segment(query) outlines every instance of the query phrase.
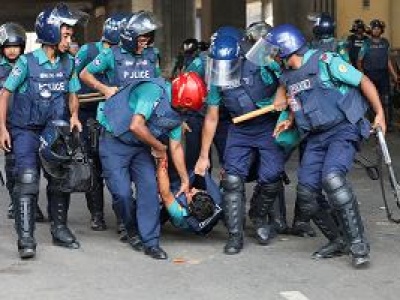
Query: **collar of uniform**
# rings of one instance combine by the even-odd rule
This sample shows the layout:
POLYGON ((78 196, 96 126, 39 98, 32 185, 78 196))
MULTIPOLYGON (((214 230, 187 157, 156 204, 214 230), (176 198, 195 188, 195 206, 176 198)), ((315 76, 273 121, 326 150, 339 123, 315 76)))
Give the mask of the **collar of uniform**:
POLYGON ((302 65, 304 65, 314 53, 318 51, 319 50, 313 49, 309 49, 303 56, 302 65))
POLYGON ((333 37, 329 37, 331 38, 325 38, 321 40, 326 43, 329 42, 334 41, 335 38, 333 37))
MULTIPOLYGON (((39 63, 39 65, 42 65, 48 62, 50 63, 50 59, 47 56, 43 48, 39 48, 33 52, 33 55, 38 59, 39 63)), ((60 59, 59 55, 57 55, 54 64, 58 63, 60 59)))
POLYGON ((130 53, 122 47, 121 48, 121 53, 130 53))

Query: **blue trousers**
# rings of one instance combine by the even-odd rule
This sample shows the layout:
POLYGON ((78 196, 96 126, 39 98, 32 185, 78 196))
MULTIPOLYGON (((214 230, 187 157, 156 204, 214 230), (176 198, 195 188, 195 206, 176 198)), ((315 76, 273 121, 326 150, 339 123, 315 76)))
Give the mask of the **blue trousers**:
POLYGON ((276 122, 276 118, 272 116, 262 116, 241 125, 230 125, 228 132, 224 157, 224 168, 226 173, 232 175, 236 175, 240 177, 244 180, 248 175, 254 153, 258 152, 260 160, 258 168, 258 183, 273 183, 279 180, 284 170, 285 155, 283 150, 275 143, 275 139, 272 135, 276 122))
POLYGON ((144 145, 131 146, 124 143, 109 134, 103 134, 100 138, 99 150, 101 162, 103 167, 103 174, 108 188, 112 196, 114 206, 119 208, 120 214, 127 229, 129 230, 137 220, 138 231, 144 244, 149 247, 154 246, 158 246, 160 233, 160 206, 156 179, 155 164, 150 152, 150 148, 144 145), (136 209, 133 202, 133 197, 132 182, 134 182, 136 187, 136 209))
POLYGON ((336 173, 347 174, 351 169, 357 149, 358 145, 361 140, 360 130, 357 125, 353 125, 347 122, 322 133, 311 134, 307 137, 303 154, 298 172, 298 182, 303 185, 315 191, 320 191, 322 188, 322 181, 325 176, 331 173, 336 173))

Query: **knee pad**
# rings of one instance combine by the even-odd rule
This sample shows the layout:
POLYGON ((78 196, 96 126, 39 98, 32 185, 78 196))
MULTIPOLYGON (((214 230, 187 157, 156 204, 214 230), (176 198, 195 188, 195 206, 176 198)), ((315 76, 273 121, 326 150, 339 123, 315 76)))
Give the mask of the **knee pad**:
POLYGON ((316 192, 309 188, 303 185, 299 184, 297 187, 297 197, 296 202, 299 210, 303 215, 307 215, 311 218, 319 210, 318 197, 319 196, 316 192))
POLYGON ((353 192, 350 186, 347 182, 345 176, 337 173, 330 173, 322 180, 323 187, 327 194, 329 199, 334 207, 337 208, 341 207, 349 203, 353 200, 354 196, 353 192))
POLYGON ((244 192, 244 181, 239 176, 235 175, 225 174, 224 177, 221 182, 221 185, 225 193, 226 192, 240 192, 240 193, 244 192))
POLYGON ((21 195, 37 195, 39 192, 39 175, 37 171, 33 169, 26 169, 21 173, 17 176, 17 180, 15 188, 17 193, 21 195))

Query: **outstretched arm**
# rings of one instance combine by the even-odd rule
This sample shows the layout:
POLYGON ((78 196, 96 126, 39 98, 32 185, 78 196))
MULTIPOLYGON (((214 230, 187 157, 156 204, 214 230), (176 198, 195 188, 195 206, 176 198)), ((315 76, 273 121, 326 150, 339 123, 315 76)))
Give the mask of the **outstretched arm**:
POLYGON ((167 207, 172 204, 175 200, 174 196, 170 190, 170 182, 168 174, 167 165, 167 159, 158 159, 157 162, 157 178, 159 193, 162 200, 165 206, 167 207))

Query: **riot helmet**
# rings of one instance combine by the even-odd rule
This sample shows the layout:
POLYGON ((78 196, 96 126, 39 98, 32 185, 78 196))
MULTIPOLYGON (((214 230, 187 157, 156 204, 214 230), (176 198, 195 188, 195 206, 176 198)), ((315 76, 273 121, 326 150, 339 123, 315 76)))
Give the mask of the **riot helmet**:
POLYGON ((118 13, 112 15, 105 20, 103 27, 103 32, 101 40, 108 43, 112 45, 116 45, 119 44, 121 31, 126 25, 126 23, 130 16, 130 14, 118 13))
POLYGON ((268 32, 272 29, 272 26, 268 24, 264 21, 260 21, 250 24, 246 29, 246 36, 247 40, 251 42, 253 44, 259 40, 261 38, 266 36, 268 32))
POLYGON ((21 52, 23 53, 25 48, 26 42, 26 33, 24 29, 21 25, 14 23, 9 22, 0 26, 0 47, 13 46, 20 46, 22 50, 21 52))
POLYGON ((371 31, 375 28, 379 28, 381 31, 381 33, 385 33, 384 32, 386 26, 385 22, 382 21, 378 19, 373 19, 372 21, 371 19, 370 26, 370 31, 373 32, 371 31))
POLYGON ((66 4, 62 3, 57 5, 54 9, 47 9, 43 11, 37 16, 35 24, 35 31, 37 35, 37 42, 42 44, 51 45, 56 45, 60 43, 61 39, 61 29, 62 25, 67 25, 73 27, 79 22, 84 24, 89 20, 89 15, 81 11, 77 10, 70 9, 66 4))
POLYGON ((172 99, 171 104, 173 108, 178 109, 192 110, 196 111, 200 110, 203 106, 204 100, 207 94, 207 90, 204 82, 198 74, 194 72, 190 72, 186 73, 183 73, 177 76, 172 82, 172 99))
POLYGON ((122 46, 126 51, 134 52, 138 50, 138 40, 139 36, 144 36, 148 38, 147 45, 153 44, 154 40, 154 35, 156 30, 162 26, 160 22, 156 18, 153 13, 146 11, 139 11, 131 16, 124 27, 121 32, 120 38, 122 46))
POLYGON ((44 170, 52 177, 62 179, 65 175, 65 171, 64 166, 70 162, 77 148, 77 145, 75 141, 71 136, 69 123, 63 120, 55 120, 50 122, 49 126, 47 126, 40 137, 40 141, 39 156, 44 170))
POLYGON ((308 49, 306 45, 306 39, 299 29, 290 24, 284 24, 275 27, 268 33, 266 37, 261 39, 250 49, 246 55, 247 59, 258 65, 266 66, 277 56, 281 59, 287 59, 293 54, 303 54, 308 49))
POLYGON ((356 33, 360 30, 362 30, 362 32, 364 32, 366 31, 366 27, 364 21, 360 19, 356 19, 355 21, 354 19, 352 26, 350 30, 351 33, 356 33))
POLYGON ((239 84, 241 76, 241 69, 242 61, 240 43, 236 38, 226 35, 216 35, 215 39, 211 43, 207 62, 206 77, 206 81, 210 84, 217 86, 231 86, 239 84))
POLYGON ((332 17, 328 14, 329 13, 323 12, 321 14, 309 19, 313 22, 313 32, 314 36, 318 39, 325 39, 333 37, 336 25, 332 17))

